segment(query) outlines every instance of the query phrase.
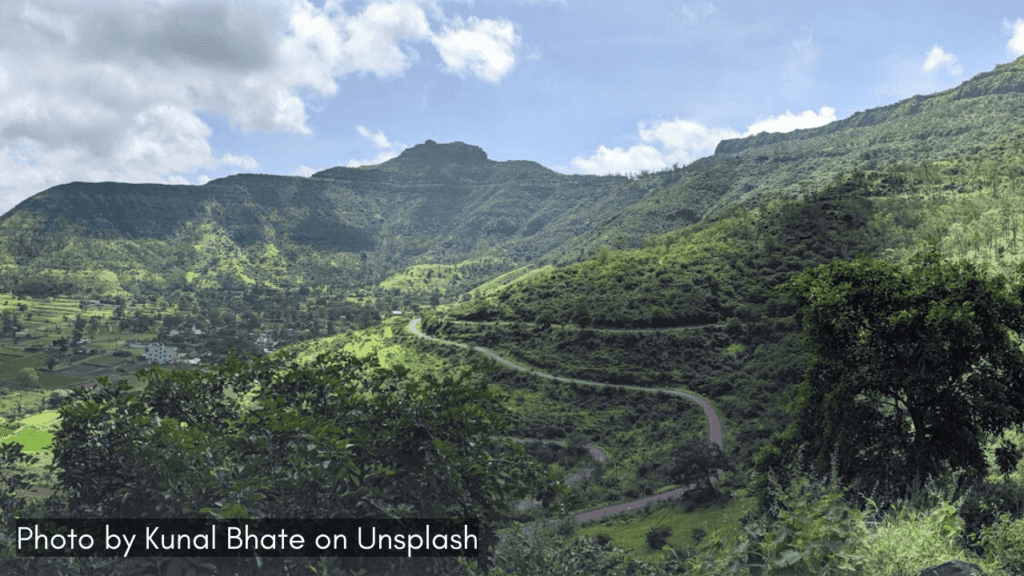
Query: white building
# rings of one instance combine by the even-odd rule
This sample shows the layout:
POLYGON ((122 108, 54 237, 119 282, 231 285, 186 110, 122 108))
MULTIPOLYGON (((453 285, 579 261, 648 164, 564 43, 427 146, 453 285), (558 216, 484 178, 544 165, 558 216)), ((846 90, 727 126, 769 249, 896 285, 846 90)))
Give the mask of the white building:
POLYGON ((149 344, 146 351, 143 355, 145 359, 152 363, 161 364, 166 364, 174 360, 176 352, 176 347, 165 346, 159 343, 154 342, 149 344))

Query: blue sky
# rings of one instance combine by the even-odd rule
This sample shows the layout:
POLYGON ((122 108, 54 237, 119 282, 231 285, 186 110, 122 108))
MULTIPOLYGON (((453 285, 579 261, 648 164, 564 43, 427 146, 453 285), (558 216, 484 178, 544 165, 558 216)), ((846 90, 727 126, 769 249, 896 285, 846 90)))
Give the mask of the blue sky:
POLYGON ((687 163, 711 153, 719 140, 761 132, 813 127, 904 98, 946 89, 1024 54, 1024 9, 1019 2, 726 2, 530 0, 478 1, 411 0, 327 1, 3 0, 0 11, 0 213, 47 187, 71 181, 199 183, 241 171, 304 176, 336 165, 377 164, 426 139, 479 145, 494 160, 528 159, 564 173, 633 173, 687 163))

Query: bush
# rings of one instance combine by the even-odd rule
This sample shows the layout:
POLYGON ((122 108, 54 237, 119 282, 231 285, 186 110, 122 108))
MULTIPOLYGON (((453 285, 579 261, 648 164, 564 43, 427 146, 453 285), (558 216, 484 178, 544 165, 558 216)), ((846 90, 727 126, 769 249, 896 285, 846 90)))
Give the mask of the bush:
POLYGON ((733 337, 740 336, 745 330, 744 324, 738 317, 730 317, 725 324, 725 329, 726 333, 733 337))
POLYGON ((872 566, 876 575, 883 576, 897 576, 901 574, 916 573, 926 567, 940 564, 950 558, 962 557, 963 553, 959 538, 965 524, 951 504, 942 502, 928 509, 917 509, 904 504, 888 513, 862 541, 861 557, 865 565, 872 566))
MULTIPOLYGON (((555 526, 542 523, 531 536, 525 533, 520 526, 513 526, 505 538, 494 547, 494 561, 488 576, 572 576, 580 574, 599 574, 603 576, 669 576, 666 572, 635 558, 631 554, 595 539, 585 537, 573 539, 559 535, 555 526)), ((480 563, 461 558, 459 562, 467 576, 485 576, 480 563)))
POLYGON ((982 530, 981 541, 984 547, 986 560, 1002 564, 1003 568, 1013 574, 1024 574, 1024 517, 1012 521, 1009 514, 1000 514, 999 520, 993 525, 982 530))
POLYGON ((672 534, 672 528, 665 526, 658 526, 650 529, 646 535, 646 540, 649 547, 653 550, 660 550, 667 544, 667 540, 672 534))

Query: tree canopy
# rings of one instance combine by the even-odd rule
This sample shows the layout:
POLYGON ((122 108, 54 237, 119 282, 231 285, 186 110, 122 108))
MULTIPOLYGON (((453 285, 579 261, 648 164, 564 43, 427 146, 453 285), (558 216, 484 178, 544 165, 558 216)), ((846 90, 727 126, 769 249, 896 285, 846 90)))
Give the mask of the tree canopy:
MULTIPOLYGON (((479 519, 481 547, 495 540, 496 529, 505 523, 518 499, 535 494, 548 479, 517 442, 497 437, 508 429, 511 415, 485 379, 470 373, 442 379, 413 375, 403 368, 384 369, 334 350, 308 361, 286 353, 253 361, 233 356, 223 366, 169 373, 154 367, 139 373, 147 388, 139 392, 123 383, 102 382, 96 391, 77 390, 60 408, 62 423, 53 443, 59 498, 51 500, 47 516, 97 517, 336 518, 402 518, 479 519)), ((395 559, 352 559, 385 564, 395 559)))
POLYGON ((719 495, 713 484, 713 476, 717 471, 734 469, 726 454, 719 445, 709 440, 685 443, 676 450, 675 462, 670 474, 674 482, 684 485, 694 485, 704 492, 719 495))
POLYGON ((791 450, 800 446, 818 469, 828 469, 833 456, 843 478, 863 480, 869 489, 876 480, 887 490, 905 490, 910 483, 952 468, 982 475, 987 467, 982 448, 986 437, 1024 420, 1024 360, 1019 336, 1024 328, 1020 288, 1001 275, 991 276, 970 262, 949 262, 934 249, 917 254, 905 267, 862 257, 850 262, 832 262, 801 273, 779 288, 798 302, 806 346, 812 354, 809 367, 790 407, 794 420, 785 437, 791 450))

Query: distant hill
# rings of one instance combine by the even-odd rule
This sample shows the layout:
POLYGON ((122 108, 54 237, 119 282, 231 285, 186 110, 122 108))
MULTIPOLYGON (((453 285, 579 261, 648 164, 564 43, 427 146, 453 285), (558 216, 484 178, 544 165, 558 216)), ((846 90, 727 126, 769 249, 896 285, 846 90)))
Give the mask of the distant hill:
POLYGON ((529 161, 492 162, 481 148, 458 142, 443 145, 429 140, 378 166, 327 169, 308 178, 250 174, 233 175, 198 186, 76 182, 54 187, 25 200, 0 218, 0 262, 11 272, 21 266, 37 276, 47 271, 55 286, 76 282, 66 274, 105 269, 119 275, 141 270, 159 276, 176 269, 175 283, 264 285, 338 283, 348 284, 379 279, 410 265, 425 262, 459 262, 473 255, 498 255, 512 263, 536 259, 592 224, 589 217, 611 217, 631 201, 618 191, 627 181, 626 177, 566 176, 529 161))
POLYGON ((954 89, 866 111, 819 128, 722 141, 713 155, 683 167, 638 177, 563 175, 530 161, 493 162, 481 148, 460 142, 441 144, 428 140, 379 165, 355 168, 335 167, 306 178, 242 173, 197 186, 108 183, 69 183, 36 194, 0 218, 0 265, 8 276, 33 275, 55 285, 76 281, 68 275, 100 271, 146 276, 149 283, 277 286, 299 284, 376 282, 413 264, 454 263, 483 256, 496 257, 512 265, 534 261, 569 263, 587 258, 606 245, 615 248, 639 247, 646 238, 720 216, 736 203, 750 207, 770 200, 805 196, 854 171, 953 158, 1009 141, 1024 129, 1024 58, 977 76, 954 89))

